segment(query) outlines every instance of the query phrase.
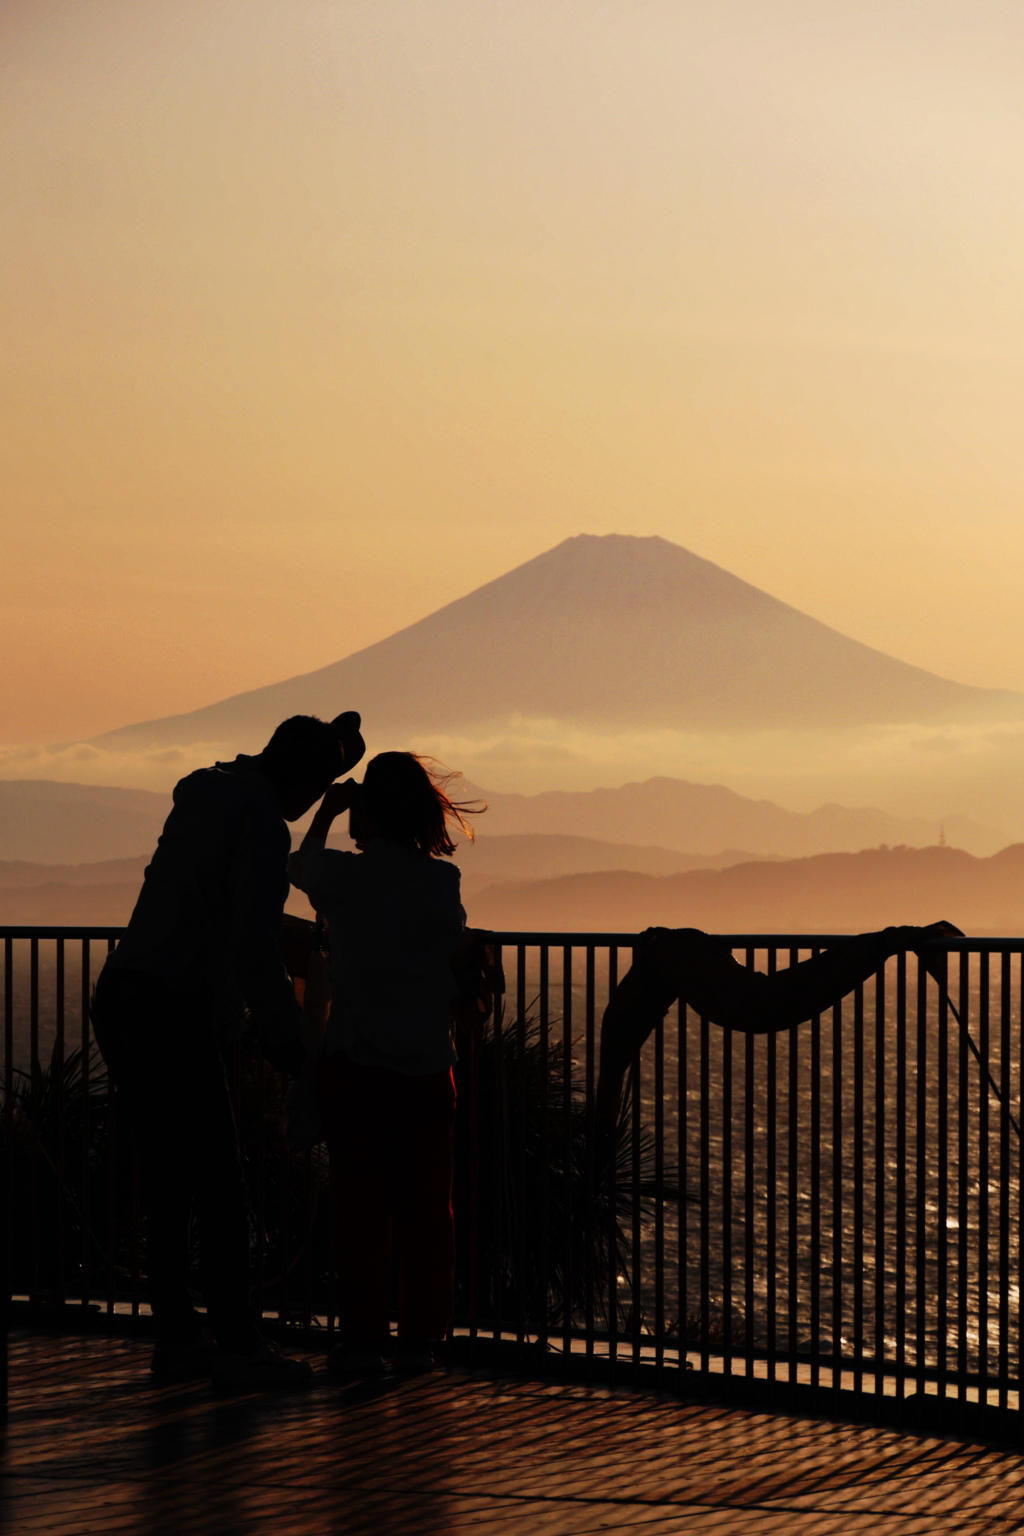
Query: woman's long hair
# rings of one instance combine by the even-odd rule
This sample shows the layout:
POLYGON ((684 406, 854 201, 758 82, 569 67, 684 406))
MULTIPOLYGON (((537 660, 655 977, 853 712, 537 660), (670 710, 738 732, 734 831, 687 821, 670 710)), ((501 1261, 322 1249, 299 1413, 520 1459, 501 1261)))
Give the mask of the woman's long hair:
POLYGON ((475 833, 465 817, 480 814, 487 806, 477 802, 454 801, 447 790, 459 773, 446 773, 411 752, 392 751, 378 754, 367 764, 362 787, 363 802, 380 836, 413 845, 426 856, 451 856, 457 848, 451 832, 460 831, 472 842, 475 833))

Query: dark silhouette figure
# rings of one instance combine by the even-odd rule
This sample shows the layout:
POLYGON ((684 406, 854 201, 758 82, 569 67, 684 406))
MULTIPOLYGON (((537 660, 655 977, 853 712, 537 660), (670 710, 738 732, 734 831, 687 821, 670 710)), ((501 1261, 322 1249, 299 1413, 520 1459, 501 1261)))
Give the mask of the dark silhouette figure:
POLYGON ((942 921, 926 927, 894 927, 853 937, 828 947, 822 954, 769 975, 738 964, 726 941, 696 929, 647 929, 634 950, 633 962, 614 992, 603 1015, 596 1108, 599 1131, 606 1141, 618 1113, 625 1073, 634 1056, 677 998, 718 1026, 748 1033, 770 1033, 793 1027, 826 1010, 868 978, 894 954, 940 938, 962 936, 955 925, 942 921))
POLYGON ((310 1378, 309 1365, 283 1357, 263 1339, 251 1310, 249 1206, 219 1040, 239 1032, 248 1014, 269 1059, 286 1073, 302 1066, 301 1014, 282 962, 280 945, 290 839, 285 823, 303 815, 337 777, 364 755, 358 714, 350 713, 329 724, 308 715, 283 721, 261 753, 193 772, 175 786, 174 802, 125 933, 97 980, 92 1013, 95 1034, 140 1147, 145 1185, 149 1293, 158 1332, 152 1367, 157 1375, 180 1378, 208 1375, 228 1386, 294 1385, 310 1378), (195 1216, 203 1288, 216 1350, 205 1337, 189 1291, 189 1230, 195 1216))
POLYGON ((397 1368, 412 1373, 433 1367, 433 1348, 449 1331, 454 1301, 453 1144, 455 1101, 452 1008, 458 989, 450 960, 462 940, 465 922, 450 826, 467 826, 443 787, 412 753, 387 752, 370 760, 363 785, 339 784, 328 793, 289 869, 292 881, 327 919, 330 936, 333 995, 318 1086, 323 1127, 329 1151, 340 1341, 328 1357, 328 1368, 343 1376, 381 1373, 390 1347, 392 1241, 397 1252, 399 1276, 397 1368), (350 807, 357 854, 323 846, 334 815, 350 807))

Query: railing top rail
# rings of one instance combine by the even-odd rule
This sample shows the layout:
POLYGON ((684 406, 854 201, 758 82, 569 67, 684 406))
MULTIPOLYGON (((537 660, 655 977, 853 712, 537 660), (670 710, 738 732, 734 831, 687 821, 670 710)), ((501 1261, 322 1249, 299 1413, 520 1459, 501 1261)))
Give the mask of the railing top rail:
MULTIPOLYGON (((627 947, 634 946, 640 936, 638 932, 522 931, 494 931, 494 939, 502 945, 596 947, 612 946, 627 947)), ((775 949, 823 947, 842 942, 853 936, 848 933, 721 933, 714 935, 735 948, 775 949)), ((937 947, 956 952, 1024 952, 1024 936, 974 936, 933 941, 937 947)))
MULTIPOLYGON (((535 947, 633 947, 641 935, 637 932, 527 930, 496 930, 492 936, 501 945, 535 947)), ((775 949, 825 947, 852 937, 849 933, 804 932, 722 933, 715 935, 734 948, 775 949)), ((125 931, 124 925, 72 925, 38 924, 20 925, 0 924, 0 939, 79 939, 118 940, 125 931)), ((968 936, 935 941, 936 946, 952 952, 1024 952, 1024 936, 968 936)))
POLYGON ((125 931, 124 925, 113 926, 105 925, 69 925, 38 924, 34 925, 0 925, 0 938, 26 939, 39 938, 87 939, 119 939, 125 931))

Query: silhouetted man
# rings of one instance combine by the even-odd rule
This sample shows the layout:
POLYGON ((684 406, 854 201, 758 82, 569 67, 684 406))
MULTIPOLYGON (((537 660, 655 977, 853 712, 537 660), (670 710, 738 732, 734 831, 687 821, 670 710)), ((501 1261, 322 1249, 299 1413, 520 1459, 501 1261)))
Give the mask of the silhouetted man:
POLYGON ((225 1387, 295 1386, 311 1379, 309 1364, 285 1358, 261 1336, 250 1306, 250 1211, 218 1036, 244 1021, 246 1010, 272 1063, 292 1074, 301 1066, 300 1011, 283 965, 280 944, 290 838, 285 822, 299 819, 365 751, 354 711, 329 724, 309 715, 284 720, 261 753, 193 772, 181 781, 126 932, 98 978, 93 1004, 95 1035, 140 1144, 146 1188, 148 1280, 158 1339, 152 1362, 154 1374, 179 1379, 208 1375, 225 1387), (217 1349, 206 1338, 189 1292, 189 1223, 195 1210, 203 1292, 217 1349))
POLYGON ((825 1011, 877 971, 893 955, 947 937, 963 936, 953 924, 941 921, 925 927, 893 927, 839 941, 819 955, 769 975, 737 963, 726 940, 695 929, 650 928, 643 933, 634 949, 633 962, 612 995, 602 1021, 596 1112, 598 1129, 605 1151, 610 1147, 626 1070, 646 1040, 677 998, 716 1025, 749 1033, 770 1033, 790 1028, 825 1011))

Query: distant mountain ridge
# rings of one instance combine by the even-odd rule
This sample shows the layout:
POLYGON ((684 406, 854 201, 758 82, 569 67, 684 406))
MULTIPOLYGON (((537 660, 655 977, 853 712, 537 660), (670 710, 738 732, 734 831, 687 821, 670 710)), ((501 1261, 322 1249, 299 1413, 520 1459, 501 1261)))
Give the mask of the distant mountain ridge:
MULTIPOLYGON (((720 785, 701 784, 661 776, 642 782, 585 791, 550 791, 532 795, 487 792, 468 784, 461 789, 467 798, 480 797, 489 807, 478 823, 482 835, 540 833, 593 837, 629 844, 657 843, 693 854, 717 854, 723 849, 745 849, 758 856, 795 857, 837 851, 855 851, 884 844, 924 847, 939 841, 941 822, 927 818, 901 817, 870 807, 822 806, 809 813, 792 811, 765 800, 755 801, 720 785)), ((995 853, 1010 841, 1002 832, 953 815, 944 822, 946 841, 981 856, 995 853)))
POLYGON ((128 726, 98 737, 96 744, 117 751, 211 742, 230 743, 235 750, 257 750, 278 720, 300 711, 332 716, 343 708, 359 708, 370 733, 450 733, 532 718, 609 730, 652 729, 739 731, 880 724, 1024 719, 1024 695, 953 683, 853 640, 679 546, 657 537, 577 535, 389 637, 328 666, 179 715, 128 726))
POLYGON ((1015 935, 1024 929, 1024 844, 1014 845, 987 859, 976 859, 962 850, 942 847, 874 849, 781 862, 762 862, 660 877, 630 872, 576 874, 549 880, 491 886, 469 903, 470 922, 500 930, 637 932, 649 926, 696 927, 714 933, 836 933, 870 931, 894 924, 931 922, 944 917, 973 935, 1015 935))
MULTIPOLYGON (((456 857, 461 867, 463 901, 471 902, 481 890, 494 883, 551 877, 581 870, 636 870, 664 874, 750 862, 751 855, 727 850, 715 856, 692 855, 656 847, 632 847, 583 838, 525 834, 520 836, 479 838, 475 843, 462 842, 456 857)), ((67 865, 0 860, 0 920, 20 924, 126 923, 135 902, 151 855, 146 854, 131 858, 67 865)), ((310 910, 304 896, 293 889, 288 902, 288 909, 307 916, 310 910)), ((330 844, 351 851, 352 845, 346 833, 333 833, 330 844)))
POLYGON ((56 885, 78 888, 96 888, 101 886, 124 885, 138 891, 151 855, 146 853, 135 857, 62 865, 22 860, 0 861, 0 890, 19 889, 24 890, 56 885))
POLYGON ((590 871, 628 870, 662 875, 702 868, 720 868, 753 860, 751 853, 727 848, 711 854, 693 854, 665 847, 615 843, 596 838, 544 833, 497 835, 487 833, 472 843, 462 841, 455 856, 461 871, 464 898, 495 882, 522 879, 551 878, 566 874, 590 871))
MULTIPOLYGON (((1019 934, 1024 928, 1024 845, 1017 844, 983 860, 953 848, 887 848, 785 861, 761 861, 667 875, 621 870, 568 874, 546 879, 507 881, 479 889, 467 882, 466 905, 471 924, 522 931, 635 932, 651 925, 699 927, 711 932, 816 933, 864 931, 898 923, 951 919, 971 934, 1019 934)), ((127 920, 138 890, 143 860, 138 860, 133 881, 117 880, 115 865, 97 866, 97 883, 89 883, 87 866, 74 871, 75 879, 11 886, 0 868, 0 922, 20 924, 86 923, 121 924, 127 920)), ((290 909, 308 912, 304 899, 295 894, 290 909)))
POLYGON ((0 780, 0 860, 15 860, 52 865, 67 865, 130 858, 152 850, 171 806, 171 795, 145 790, 27 779, 23 780, 0 780))
MULTIPOLYGON (((643 868, 654 872, 650 858, 658 848, 674 857, 723 856, 723 850, 743 850, 752 857, 794 857, 832 851, 851 851, 884 843, 924 846, 938 841, 939 823, 931 819, 899 817, 871 808, 824 806, 808 814, 789 810, 768 801, 755 801, 720 786, 657 777, 642 783, 588 791, 551 791, 536 795, 493 794, 462 781, 463 795, 487 801, 489 809, 477 822, 482 851, 491 839, 539 835, 589 840, 649 850, 643 868)), ((171 804, 170 795, 132 789, 102 788, 42 780, 0 781, 0 860, 67 866, 138 857, 152 852, 171 804)), ((947 840, 977 854, 991 854, 1008 843, 1006 835, 963 818, 950 816, 945 823, 947 840)), ((595 867, 581 848, 582 868, 595 867)))

